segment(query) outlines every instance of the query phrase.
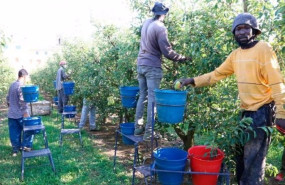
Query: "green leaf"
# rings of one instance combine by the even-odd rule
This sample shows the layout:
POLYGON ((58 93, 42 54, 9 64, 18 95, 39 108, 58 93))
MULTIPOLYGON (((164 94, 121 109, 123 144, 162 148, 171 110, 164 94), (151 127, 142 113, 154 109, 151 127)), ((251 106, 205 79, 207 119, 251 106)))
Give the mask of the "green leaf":
POLYGON ((258 127, 261 129, 265 131, 267 136, 269 135, 269 133, 267 127, 258 127))

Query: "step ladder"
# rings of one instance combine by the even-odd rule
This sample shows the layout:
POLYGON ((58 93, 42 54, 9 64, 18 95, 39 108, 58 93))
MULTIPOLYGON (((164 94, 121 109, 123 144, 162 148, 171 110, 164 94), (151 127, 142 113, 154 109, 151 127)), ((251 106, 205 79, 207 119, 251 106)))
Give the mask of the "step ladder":
POLYGON ((36 150, 29 151, 31 152, 22 151, 21 164, 21 179, 23 182, 24 178, 25 160, 25 159, 30 158, 43 156, 47 156, 49 159, 51 167, 52 165, 52 169, 55 173, 55 168, 52 156, 52 154, 48 146, 48 142, 46 132, 45 127, 41 121, 41 125, 25 126, 24 124, 23 133, 23 138, 24 138, 26 133, 29 132, 34 132, 35 135, 39 134, 42 132, 44 140, 44 145, 46 146, 42 149, 36 150))
POLYGON ((82 136, 81 135, 81 130, 78 128, 74 128, 66 129, 64 125, 64 120, 66 115, 75 115, 76 113, 76 111, 73 112, 63 112, 62 115, 61 128, 60 132, 60 136, 59 143, 60 141, 60 146, 62 146, 63 140, 63 136, 65 135, 74 134, 78 134, 79 136, 80 143, 83 148, 82 136))

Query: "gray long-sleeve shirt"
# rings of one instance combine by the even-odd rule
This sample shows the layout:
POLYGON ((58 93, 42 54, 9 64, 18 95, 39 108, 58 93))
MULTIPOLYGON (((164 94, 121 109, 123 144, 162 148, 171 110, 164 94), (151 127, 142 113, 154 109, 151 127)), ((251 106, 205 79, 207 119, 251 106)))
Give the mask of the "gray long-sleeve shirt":
POLYGON ((56 90, 61 90, 63 87, 62 83, 68 76, 65 74, 64 69, 62 66, 58 69, 56 79, 56 90))
POLYGON ((149 19, 145 21, 141 30, 141 34, 140 49, 138 56, 137 63, 139 65, 143 65, 157 67, 161 67, 161 60, 162 54, 167 58, 173 61, 179 61, 184 60, 184 56, 180 55, 173 50, 168 40, 167 30, 162 21, 151 19, 149 19))
POLYGON ((21 88, 22 85, 18 80, 11 84, 8 94, 6 98, 7 102, 9 105, 8 114, 8 118, 17 119, 18 119, 22 118, 25 113, 28 113, 28 107, 26 102, 24 102, 24 101, 21 88))

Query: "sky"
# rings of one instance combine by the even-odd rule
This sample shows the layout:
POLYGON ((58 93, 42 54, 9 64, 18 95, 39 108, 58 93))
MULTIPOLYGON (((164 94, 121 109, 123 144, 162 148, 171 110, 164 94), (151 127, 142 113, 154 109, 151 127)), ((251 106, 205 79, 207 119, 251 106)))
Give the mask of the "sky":
POLYGON ((89 39, 92 32, 92 26, 89 20, 94 19, 99 22, 116 24, 120 26, 125 25, 129 25, 132 17, 132 14, 129 8, 126 0, 0 0, 0 30, 3 30, 7 36, 12 36, 12 38, 18 42, 27 44, 32 47, 48 47, 52 45, 57 41, 56 37, 71 37, 76 36, 85 39, 89 39))

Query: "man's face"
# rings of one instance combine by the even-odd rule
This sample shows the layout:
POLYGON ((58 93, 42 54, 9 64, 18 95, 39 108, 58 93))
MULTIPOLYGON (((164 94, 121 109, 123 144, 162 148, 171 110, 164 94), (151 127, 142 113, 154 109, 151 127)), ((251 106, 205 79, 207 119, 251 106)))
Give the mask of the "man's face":
POLYGON ((253 35, 254 37, 253 32, 253 30, 250 25, 244 24, 241 25, 238 25, 235 29, 235 37, 236 41, 240 44, 244 44, 248 43, 250 39, 251 39, 253 35))

